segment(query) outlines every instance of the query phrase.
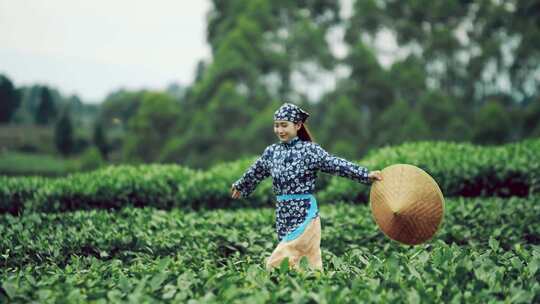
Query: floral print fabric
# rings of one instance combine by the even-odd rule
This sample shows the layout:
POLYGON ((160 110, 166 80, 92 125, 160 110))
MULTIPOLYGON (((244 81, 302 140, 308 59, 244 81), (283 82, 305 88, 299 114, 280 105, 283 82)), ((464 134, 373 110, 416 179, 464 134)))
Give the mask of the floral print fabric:
MULTIPOLYGON (((278 201, 276 211, 276 231, 278 235, 278 239, 279 241, 283 240, 286 236, 295 230, 307 219, 308 213, 312 203, 310 199, 289 199, 291 200, 278 201)), ((316 214, 318 216, 318 210, 316 214)))
POLYGON ((290 121, 294 123, 297 123, 301 121, 304 122, 311 115, 299 107, 293 104, 285 103, 274 113, 274 119, 275 121, 279 120, 283 120, 290 121))
MULTIPOLYGON (((296 136, 292 141, 273 144, 267 147, 262 154, 233 186, 241 193, 242 197, 246 197, 250 195, 261 181, 270 176, 273 180, 272 188, 275 195, 300 194, 313 194, 315 187, 315 183, 318 171, 348 178, 366 184, 371 184, 368 177, 369 169, 330 154, 319 145, 315 143, 301 140, 296 136)), ((280 240, 287 234, 304 221, 310 206, 310 199, 297 199, 277 203, 276 218, 276 229, 280 240)))
POLYGON ((288 143, 279 143, 268 146, 260 157, 255 162, 233 186, 245 197, 249 196, 260 182, 271 175, 273 179, 272 189, 275 195, 294 194, 313 194, 315 187, 315 182, 318 171, 348 178, 366 184, 371 184, 368 178, 369 170, 365 168, 341 158, 332 155, 327 152, 319 145, 315 143, 301 140, 297 136, 288 143))

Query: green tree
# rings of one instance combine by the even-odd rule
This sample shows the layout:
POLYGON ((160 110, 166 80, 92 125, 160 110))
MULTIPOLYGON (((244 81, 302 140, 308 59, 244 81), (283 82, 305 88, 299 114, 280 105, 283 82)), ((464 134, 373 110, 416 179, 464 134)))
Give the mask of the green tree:
POLYGON ((165 144, 173 134, 175 124, 180 116, 180 106, 179 102, 166 93, 146 92, 143 97, 141 104, 136 113, 128 122, 128 129, 123 149, 124 156, 126 160, 140 162, 150 162, 157 161, 165 144))
POLYGON ((321 121, 317 126, 317 130, 312 131, 322 135, 320 136, 326 148, 337 155, 347 158, 355 159, 359 159, 362 153, 366 152, 369 142, 368 125, 366 113, 362 112, 361 108, 356 105, 346 96, 337 96, 329 101, 321 121))
POLYGON ((109 94, 101 106, 100 120, 105 128, 123 128, 131 118, 136 114, 144 96, 147 91, 136 91, 134 92, 121 90, 109 94))
POLYGON ((433 138, 457 140, 477 140, 481 142, 493 142, 492 130, 497 122, 504 123, 509 119, 515 121, 514 128, 507 129, 499 128, 500 138, 512 140, 524 137, 530 129, 521 126, 521 122, 526 120, 527 112, 520 110, 527 101, 538 99, 540 84, 540 48, 536 42, 540 36, 540 6, 533 1, 452 1, 434 2, 418 1, 366 0, 354 2, 353 13, 346 25, 346 41, 350 50, 347 63, 352 70, 349 86, 339 86, 336 90, 354 92, 349 95, 356 102, 368 103, 371 117, 379 126, 381 109, 387 108, 400 100, 404 100, 416 109, 431 129, 433 138), (387 98, 371 99, 365 88, 366 80, 384 80, 386 72, 377 72, 375 60, 371 54, 378 54, 378 61, 383 57, 394 60, 388 71, 389 86, 368 85, 377 92, 385 92, 387 98), (496 99, 506 111, 505 119, 500 116, 493 117, 494 122, 488 122, 489 117, 479 112, 497 112, 497 106, 482 106, 496 99), (394 51, 389 52, 388 37, 395 39, 394 51), (491 125, 478 126, 478 119, 491 125))
POLYGON ((62 155, 66 156, 72 153, 74 148, 75 142, 74 135, 74 131, 72 123, 70 116, 69 108, 65 108, 55 125, 54 134, 55 144, 57 149, 62 155))
POLYGON ((0 123, 6 123, 10 122, 15 112, 19 106, 21 101, 19 92, 15 88, 13 84, 10 79, 3 75, 0 75, 0 123))
POLYGON ((97 148, 100 153, 102 158, 106 160, 108 159, 108 156, 110 152, 110 148, 111 148, 107 140, 105 132, 101 122, 97 121, 94 127, 93 138, 93 142, 94 144, 97 148))
MULTIPOLYGON (((381 131, 376 126, 383 112, 394 103, 396 93, 389 74, 380 64, 374 52, 363 42, 359 40, 354 41, 350 40, 351 47, 347 56, 343 61, 346 66, 350 68, 350 76, 339 80, 336 91, 328 96, 337 96, 323 99, 318 107, 318 113, 325 113, 325 119, 335 122, 339 124, 340 116, 327 115, 329 109, 331 109, 331 103, 335 102, 334 98, 339 98, 340 94, 346 96, 350 101, 351 105, 356 111, 349 111, 357 114, 345 114, 351 126, 356 119, 356 127, 351 127, 358 131, 356 140, 352 139, 346 140, 349 142, 355 142, 359 150, 356 154, 364 153, 370 148, 377 145, 377 134, 381 131)), ((340 147, 346 147, 346 143, 340 143, 340 147)), ((336 135, 335 140, 344 140, 336 135)), ((343 115, 345 111, 340 111, 338 115, 343 115)), ((332 129, 326 122, 326 127, 332 129)), ((326 144, 331 144, 329 140, 326 144)))
MULTIPOLYGON (((236 146, 245 141, 245 128, 250 122, 251 118, 255 115, 250 108, 247 99, 236 91, 233 82, 225 82, 219 87, 217 92, 209 102, 208 106, 205 111, 198 111, 190 121, 190 127, 182 136, 182 140, 173 139, 167 146, 164 152, 161 156, 161 161, 174 161, 197 167, 209 167, 214 161, 221 160, 230 160, 237 159, 238 153, 236 150, 231 148, 236 146)), ((271 128, 271 121, 269 121, 268 128, 271 128)))
POLYGON ((376 146, 396 145, 408 141, 415 141, 430 139, 430 132, 429 127, 418 109, 413 107, 403 100, 398 100, 383 112, 377 123, 374 133, 374 142, 376 146))
POLYGON ((501 103, 497 101, 490 101, 484 105, 475 113, 474 128, 474 141, 483 144, 502 144, 508 140, 508 130, 512 128, 512 123, 507 113, 507 111, 501 103))
MULTIPOLYGON (((414 105, 422 99, 428 89, 426 85, 426 80, 428 76, 422 61, 420 58, 414 55, 408 55, 405 59, 394 62, 391 66, 388 72, 388 76, 389 80, 392 85, 391 89, 394 93, 396 99, 403 99, 414 105)), ((438 97, 446 98, 442 93, 437 93, 438 97)))
POLYGON ((353 14, 347 32, 348 41, 371 41, 370 46, 377 50, 376 42, 378 35, 384 32, 393 34, 401 51, 417 54, 428 74, 427 79, 433 88, 441 89, 447 95, 469 103, 481 104, 485 102, 487 97, 495 95, 506 95, 517 101, 532 97, 539 93, 540 81, 536 76, 540 71, 540 51, 536 42, 540 36, 540 7, 535 1, 435 1, 431 2, 419 1, 366 0, 355 2, 353 14))
POLYGON ((82 154, 80 158, 80 170, 84 171, 88 171, 97 169, 105 165, 105 161, 102 159, 102 155, 100 151, 95 147, 91 147, 87 149, 82 154))
POLYGON ((342 90, 354 101, 357 106, 367 106, 371 115, 370 119, 374 119, 383 111, 392 104, 395 98, 394 87, 390 80, 388 74, 379 63, 372 49, 359 40, 352 47, 350 52, 345 61, 351 69, 351 75, 345 79, 339 87, 342 90))
POLYGON ((257 0, 244 0, 220 1, 216 0, 208 19, 208 41, 212 49, 213 58, 211 64, 198 66, 197 80, 187 92, 184 110, 176 128, 178 138, 174 138, 168 143, 162 159, 172 160, 182 155, 182 163, 194 166, 206 166, 217 161, 247 154, 260 153, 272 135, 271 128, 272 116, 268 108, 285 101, 302 102, 306 99, 292 84, 292 75, 310 76, 307 67, 332 70, 334 61, 326 38, 329 28, 338 22, 339 7, 337 2, 320 1, 296 2, 257 0), (224 118, 229 119, 225 124, 224 118))
POLYGON ((47 87, 42 87, 40 97, 40 102, 36 111, 35 116, 35 120, 36 124, 41 125, 46 125, 52 121, 56 118, 57 112, 56 107, 51 94, 47 87))
POLYGON ((522 116, 525 118, 524 121, 525 136, 530 137, 540 137, 540 96, 535 101, 531 101, 524 109, 525 114, 522 116))
POLYGON ((431 139, 450 140, 470 140, 470 134, 464 129, 463 125, 465 122, 458 113, 462 112, 457 108, 457 102, 450 97, 437 91, 436 92, 428 91, 418 97, 417 107, 419 110, 421 115, 429 127, 431 135, 431 139))

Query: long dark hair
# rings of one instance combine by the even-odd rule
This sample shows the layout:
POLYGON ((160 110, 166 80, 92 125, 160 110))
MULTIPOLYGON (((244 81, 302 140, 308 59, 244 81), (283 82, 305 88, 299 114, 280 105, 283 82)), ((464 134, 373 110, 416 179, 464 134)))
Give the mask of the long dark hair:
POLYGON ((314 141, 310 131, 309 130, 305 123, 302 123, 302 125, 300 129, 298 130, 297 134, 300 139, 304 141, 308 141, 312 142, 314 141))

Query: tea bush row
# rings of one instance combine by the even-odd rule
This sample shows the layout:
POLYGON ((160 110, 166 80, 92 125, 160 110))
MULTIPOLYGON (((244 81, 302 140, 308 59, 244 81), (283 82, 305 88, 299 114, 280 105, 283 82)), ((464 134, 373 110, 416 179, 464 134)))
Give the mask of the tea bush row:
POLYGON ((486 303, 490 302, 531 303, 540 301, 540 247, 528 235, 539 235, 540 204, 537 197, 530 198, 448 199, 443 225, 438 234, 428 243, 417 246, 404 246, 388 239, 379 231, 371 217, 368 205, 341 204, 321 205, 323 262, 325 271, 289 272, 285 264, 271 273, 264 270, 264 259, 269 256, 277 242, 274 230, 273 208, 266 208, 188 212, 180 209, 165 211, 152 208, 125 208, 117 212, 94 210, 52 214, 30 213, 15 217, 8 214, 0 216, 0 253, 0 302, 23 303, 93 302, 97 303, 120 302, 187 302, 191 300, 208 303, 241 302, 251 303, 284 302, 355 303, 410 302, 486 303))
MULTIPOLYGON (((486 147, 463 143, 435 142, 426 142, 408 143, 394 147, 388 147, 372 151, 358 163, 371 169, 382 169, 393 164, 402 163, 418 166, 432 176, 439 185, 445 197, 464 196, 464 197, 491 196, 509 197, 514 196, 525 196, 540 192, 540 139, 535 139, 499 146, 492 146, 486 147)), ((321 199, 325 201, 344 201, 366 202, 369 195, 369 187, 363 187, 349 180, 335 177, 330 180, 329 184, 320 194, 321 199)))
MULTIPOLYGON (((99 208, 115 209, 128 205, 153 207, 167 209, 174 207, 189 209, 231 207, 270 206, 274 199, 271 187, 271 178, 263 181, 248 199, 234 200, 230 198, 230 185, 241 176, 255 159, 251 158, 218 165, 206 171, 195 170, 175 165, 112 166, 87 173, 72 174, 65 178, 49 179, 32 177, 24 178, 0 177, 0 212, 17 214, 26 209, 45 212, 52 212, 99 208)), ((379 169, 398 163, 406 163, 416 165, 431 174, 439 184, 446 197, 459 196, 525 196, 540 192, 540 140, 529 140, 497 147, 483 147, 466 144, 435 142, 419 142, 375 150, 358 163, 372 170, 379 169)), ((370 187, 339 177, 331 177, 322 173, 317 196, 325 203, 341 201, 363 203, 367 201, 370 187)))
MULTIPOLYGON (((63 265, 73 256, 95 256, 99 258, 118 258, 127 260, 140 253, 152 253, 156 255, 168 255, 182 250, 187 256, 203 251, 205 255, 218 260, 233 252, 260 254, 272 248, 277 239, 274 232, 274 208, 244 208, 233 211, 222 210, 189 212, 178 209, 167 211, 151 208, 125 208, 116 212, 95 210, 48 214, 44 213, 29 213, 19 217, 7 214, 0 216, 0 253, 0 268, 15 267, 25 264, 53 263, 63 265)), ((500 247, 507 249, 518 243, 540 245, 540 225, 535 225, 540 217, 540 196, 529 199, 517 198, 463 199, 452 199, 447 202, 443 223, 435 239, 451 244, 486 247, 490 237, 500 243, 500 247)), ((370 208, 365 205, 341 204, 330 205, 322 204, 321 209, 324 248, 338 254, 343 254, 346 247, 369 248, 374 254, 390 241, 380 232, 372 218, 370 208)))

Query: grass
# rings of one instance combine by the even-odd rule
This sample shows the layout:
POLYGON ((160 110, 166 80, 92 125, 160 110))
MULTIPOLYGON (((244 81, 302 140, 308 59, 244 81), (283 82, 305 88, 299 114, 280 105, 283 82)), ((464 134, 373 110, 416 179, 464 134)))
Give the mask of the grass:
POLYGON ((13 152, 6 152, 4 153, 0 153, 0 174, 4 175, 19 176, 31 175, 54 176, 60 176, 65 175, 77 169, 77 160, 73 159, 66 159, 44 154, 23 153, 13 152))

